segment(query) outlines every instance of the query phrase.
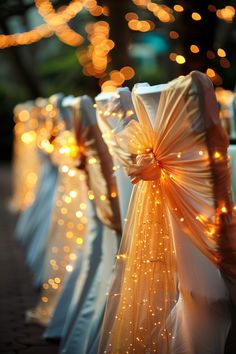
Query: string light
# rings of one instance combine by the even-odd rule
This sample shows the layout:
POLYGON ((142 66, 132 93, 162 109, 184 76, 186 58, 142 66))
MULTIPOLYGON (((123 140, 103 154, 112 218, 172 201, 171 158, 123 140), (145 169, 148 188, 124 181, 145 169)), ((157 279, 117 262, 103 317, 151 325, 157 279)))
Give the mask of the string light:
POLYGON ((108 56, 109 52, 113 49, 115 45, 113 41, 109 37, 109 32, 110 28, 108 23, 105 21, 99 21, 95 23, 88 23, 85 28, 88 34, 88 38, 90 42, 90 44, 87 49, 88 50, 77 51, 77 57, 79 61, 83 67, 83 73, 87 76, 93 76, 98 78, 103 77, 108 65, 108 56))
POLYGON ((72 46, 76 46, 80 45, 83 41, 83 37, 70 28, 67 24, 69 20, 77 15, 83 8, 83 6, 81 2, 77 0, 72 0, 68 6, 64 9, 60 10, 60 9, 56 12, 52 4, 49 0, 34 0, 39 13, 61 41, 67 44, 72 46))
POLYGON ((35 4, 41 16, 42 16, 46 23, 36 27, 31 30, 26 32, 18 33, 8 35, 0 34, 0 48, 4 49, 11 46, 22 45, 26 45, 34 43, 44 38, 47 38, 51 36, 55 33, 60 40, 65 43, 72 46, 76 46, 80 45, 83 41, 83 37, 79 34, 72 30, 67 24, 70 19, 74 17, 82 10, 83 6, 81 2, 77 0, 74 0, 62 10, 55 11, 51 2, 47 0, 35 0, 35 4))
POLYGON ((7 35, 0 34, 0 48, 2 49, 7 48, 13 46, 22 45, 26 45, 31 44, 37 42, 43 38, 47 38, 53 35, 53 32, 50 26, 49 26, 45 24, 36 27, 33 29, 27 32, 20 33, 7 35))

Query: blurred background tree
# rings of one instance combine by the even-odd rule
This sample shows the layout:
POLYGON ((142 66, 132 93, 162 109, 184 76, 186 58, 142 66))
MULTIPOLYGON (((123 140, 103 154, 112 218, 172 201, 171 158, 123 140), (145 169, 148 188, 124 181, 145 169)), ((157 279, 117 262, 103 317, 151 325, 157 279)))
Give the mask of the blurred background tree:
POLYGON ((215 85, 234 90, 236 74, 236 49, 235 1, 230 0, 224 1, 192 0, 163 1, 139 0, 34 0, 1 0, 0 5, 0 102, 1 106, 0 153, 0 160, 9 160, 11 156, 12 134, 13 125, 12 110, 16 104, 40 96, 46 97, 57 92, 76 95, 87 94, 93 96, 101 90, 109 91, 120 85, 132 87, 135 82, 147 81, 151 84, 163 83, 181 74, 185 74, 193 70, 199 70, 207 73, 215 85), (60 19, 56 15, 68 10, 68 4, 75 6, 69 14, 67 27, 60 25, 60 19), (27 35, 28 31, 34 30, 38 26, 43 26, 33 34, 27 35), (27 32, 21 37, 8 35, 27 32))

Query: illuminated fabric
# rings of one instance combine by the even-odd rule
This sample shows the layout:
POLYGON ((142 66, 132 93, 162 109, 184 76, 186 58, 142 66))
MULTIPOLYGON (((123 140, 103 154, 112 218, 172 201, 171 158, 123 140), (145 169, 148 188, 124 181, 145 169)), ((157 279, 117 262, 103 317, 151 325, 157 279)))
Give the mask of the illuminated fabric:
MULTIPOLYGON (((235 277, 235 216, 232 205, 230 190, 230 174, 226 152, 228 141, 219 121, 212 85, 205 75, 194 72, 189 75, 172 81, 163 87, 160 95, 157 109, 151 118, 151 109, 137 93, 138 87, 133 90, 133 100, 139 121, 131 120, 120 132, 114 132, 103 117, 99 116, 104 138, 126 168, 135 185, 130 203, 120 249, 117 261, 114 279, 107 304, 99 353, 109 353, 118 354, 130 352, 143 353, 190 353, 188 345, 183 340, 178 349, 174 349, 176 325, 184 328, 183 323, 173 322, 179 318, 174 313, 177 299, 176 278, 178 262, 176 258, 176 244, 178 239, 173 231, 180 230, 188 240, 210 265, 206 271, 215 278, 217 291, 216 298, 225 305, 222 311, 222 328, 217 321, 211 332, 215 334, 209 345, 213 347, 219 333, 224 344, 230 322, 227 310, 228 292, 217 268, 221 269, 228 277, 235 277), (186 344, 186 348, 180 347, 186 344)), ((179 280, 179 291, 191 295, 191 290, 179 280)), ((210 298, 206 292, 203 302, 207 304, 210 298)), ((185 273, 192 272, 190 267, 185 273)), ((213 325, 212 317, 209 322, 213 325)), ((207 291, 211 292, 208 286, 207 291)))

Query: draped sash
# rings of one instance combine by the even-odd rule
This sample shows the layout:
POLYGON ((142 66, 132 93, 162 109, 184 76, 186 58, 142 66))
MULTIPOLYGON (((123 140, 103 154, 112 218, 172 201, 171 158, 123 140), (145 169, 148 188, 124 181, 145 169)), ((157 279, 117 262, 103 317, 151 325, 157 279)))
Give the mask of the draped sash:
POLYGON ((87 173, 90 199, 95 201, 95 204, 98 216, 102 222, 111 229, 121 233, 121 224, 117 194, 117 189, 115 179, 113 175, 113 167, 112 160, 106 145, 103 140, 101 133, 95 121, 88 121, 83 113, 83 105, 90 104, 91 106, 91 101, 88 97, 84 96, 79 99, 74 107, 74 123, 76 131, 76 138, 81 151, 83 152, 83 156, 81 160, 81 167, 85 169, 87 173))

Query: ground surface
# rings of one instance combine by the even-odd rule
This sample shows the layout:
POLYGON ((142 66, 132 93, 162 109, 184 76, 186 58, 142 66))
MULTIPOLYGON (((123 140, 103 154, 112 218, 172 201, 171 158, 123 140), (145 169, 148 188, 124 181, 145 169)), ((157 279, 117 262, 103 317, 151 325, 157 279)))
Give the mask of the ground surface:
POLYGON ((13 233, 16 217, 7 211, 4 205, 9 197, 10 193, 10 169, 6 166, 0 166, 0 354, 54 354, 58 353, 58 348, 56 344, 48 343, 42 339, 43 328, 35 325, 26 325, 24 322, 24 315, 26 310, 33 307, 37 301, 37 293, 32 287, 32 279, 24 264, 24 253, 21 247, 13 238, 13 233))

